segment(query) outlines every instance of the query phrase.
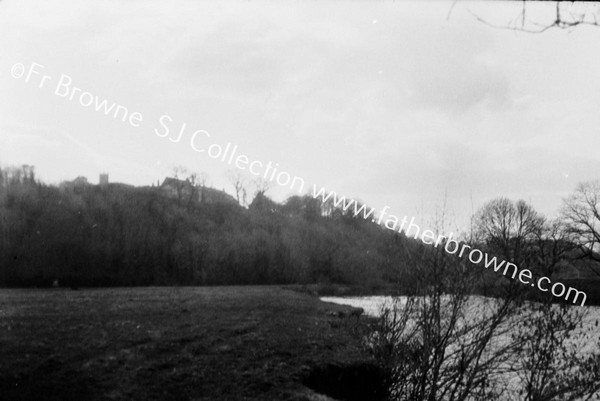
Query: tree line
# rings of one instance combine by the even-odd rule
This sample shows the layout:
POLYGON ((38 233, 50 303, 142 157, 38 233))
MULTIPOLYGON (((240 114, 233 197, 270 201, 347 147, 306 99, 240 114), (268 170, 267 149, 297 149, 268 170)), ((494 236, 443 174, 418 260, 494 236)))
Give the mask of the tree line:
POLYGON ((374 287, 398 280, 400 271, 406 270, 405 249, 416 245, 402 236, 393 236, 373 224, 343 213, 327 216, 322 213, 325 205, 309 196, 293 196, 280 205, 259 191, 247 208, 233 202, 189 202, 188 198, 167 196, 159 187, 133 187, 120 184, 55 186, 46 185, 36 180, 33 168, 26 166, 20 168, 4 168, 0 174, 0 286, 49 286, 56 280, 63 286, 211 285, 246 284, 336 283, 374 287))
MULTIPOLYGON (((0 286, 49 286, 56 280, 66 286, 202 285, 320 283, 334 283, 360 286, 369 291, 393 284, 403 292, 414 287, 414 256, 420 252, 433 252, 430 247, 400 233, 387 230, 374 223, 308 195, 290 197, 282 203, 273 202, 266 194, 268 187, 260 186, 251 202, 195 202, 181 195, 174 197, 157 187, 134 187, 122 184, 49 186, 36 179, 33 166, 4 168, 0 170, 0 286)), ((490 201, 475 214, 473 229, 462 239, 519 265, 550 276, 567 272, 567 279, 578 280, 567 271, 593 271, 598 260, 600 184, 586 183, 580 185, 571 197, 566 200, 561 218, 550 221, 525 202, 499 198, 490 201)), ((477 291, 497 292, 504 285, 495 273, 485 275, 478 284, 477 291)), ((205 180, 193 174, 187 182, 201 194, 206 190, 205 180)), ((580 280, 582 285, 595 285, 593 280, 580 280)))

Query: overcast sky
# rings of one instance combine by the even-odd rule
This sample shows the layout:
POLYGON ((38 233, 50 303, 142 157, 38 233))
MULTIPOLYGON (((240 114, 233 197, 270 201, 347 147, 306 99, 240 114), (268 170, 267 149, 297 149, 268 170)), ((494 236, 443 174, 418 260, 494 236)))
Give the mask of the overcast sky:
MULTIPOLYGON (((188 136, 197 129, 211 133, 210 143, 234 144, 251 159, 275 163, 291 174, 380 208, 389 204, 392 213, 427 220, 444 199, 459 225, 483 202, 501 195, 530 201, 539 211, 552 215, 579 181, 600 178, 600 28, 580 27, 571 31, 552 30, 537 35, 494 29, 476 20, 470 12, 503 24, 519 13, 519 3, 458 3, 449 14, 452 2, 324 1, 179 1, 5 1, 0 2, 0 165, 33 164, 44 182, 55 183, 82 175, 97 184, 99 172, 108 172, 111 180, 146 186, 167 176, 177 164, 208 175, 211 185, 234 192, 225 175, 230 166, 191 150, 188 136), (144 115, 138 128, 59 96, 54 91, 62 73, 71 77, 75 87, 144 115), (38 75, 27 81, 11 77, 11 68, 18 62, 28 68, 34 62, 42 65, 41 73, 51 77, 41 89, 38 75), (171 116, 170 128, 175 132, 184 122, 189 129, 179 144, 155 134, 161 115, 171 116)), ((275 184, 269 192, 278 201, 293 192, 275 184)))

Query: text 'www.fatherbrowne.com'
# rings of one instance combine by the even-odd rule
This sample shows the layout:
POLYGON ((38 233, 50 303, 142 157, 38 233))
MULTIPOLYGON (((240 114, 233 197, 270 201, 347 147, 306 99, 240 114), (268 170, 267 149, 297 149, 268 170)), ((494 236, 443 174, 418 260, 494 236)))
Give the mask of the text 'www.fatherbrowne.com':
POLYGON ((499 273, 506 277, 519 280, 522 284, 534 287, 543 292, 550 292, 555 297, 570 301, 574 304, 580 302, 581 306, 585 305, 587 294, 574 288, 565 286, 562 282, 552 282, 549 278, 544 276, 536 279, 530 269, 521 269, 515 264, 505 260, 501 260, 463 242, 456 241, 451 233, 447 236, 435 233, 430 230, 422 230, 414 221, 414 217, 405 216, 401 219, 394 215, 388 213, 390 206, 385 206, 378 214, 376 209, 368 207, 352 199, 348 199, 324 188, 317 188, 314 184, 312 195, 315 199, 319 198, 324 202, 330 202, 333 206, 346 212, 350 212, 356 217, 361 217, 383 226, 388 229, 397 232, 403 232, 407 237, 412 236, 426 244, 436 247, 443 245, 445 251, 449 254, 461 257, 467 256, 468 260, 475 265, 483 265, 485 269, 493 268, 494 272, 499 273))
MULTIPOLYGON (((313 199, 321 198, 324 203, 330 202, 334 207, 361 217, 383 226, 387 229, 405 234, 435 247, 442 245, 447 253, 461 257, 467 255, 470 262, 477 265, 483 263, 485 268, 493 268, 496 273, 501 271, 504 276, 519 280, 523 284, 538 288, 542 292, 551 292, 554 297, 570 300, 575 304, 581 297, 581 305, 585 304, 587 294, 558 282, 552 283, 548 276, 533 280, 533 273, 527 269, 519 269, 515 264, 492 257, 478 249, 453 239, 453 233, 447 236, 436 234, 430 230, 422 230, 414 221, 414 217, 405 216, 401 219, 389 213, 390 206, 386 206, 378 213, 375 209, 322 188, 313 185, 313 199)), ((176 125, 178 129, 171 131, 174 120, 165 113, 158 120, 160 128, 155 126, 154 131, 158 137, 166 138, 173 143, 180 143, 185 137, 189 138, 190 149, 199 154, 203 154, 261 178, 295 190, 302 195, 305 187, 304 179, 279 169, 279 164, 271 162, 264 163, 238 151, 238 146, 229 142, 225 145, 211 141, 211 133, 204 130, 187 130, 187 123, 176 125)), ((82 107, 91 109, 96 112, 120 121, 136 129, 141 127, 145 120, 141 112, 131 110, 125 106, 96 95, 75 85, 73 78, 66 74, 61 74, 58 78, 47 72, 44 65, 33 62, 27 67, 21 63, 15 63, 11 69, 11 76, 16 79, 24 78, 25 83, 37 86, 41 90, 52 90, 55 96, 77 103, 82 107)))

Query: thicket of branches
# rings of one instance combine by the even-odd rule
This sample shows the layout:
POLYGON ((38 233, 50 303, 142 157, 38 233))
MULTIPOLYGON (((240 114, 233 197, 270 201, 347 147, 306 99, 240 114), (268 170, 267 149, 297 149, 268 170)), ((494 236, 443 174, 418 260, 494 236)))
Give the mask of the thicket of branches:
MULTIPOLYGON (((389 399, 404 401, 524 400, 529 401, 588 400, 600 396, 600 339, 595 331, 598 322, 585 322, 585 309, 564 304, 556 304, 550 295, 545 296, 540 292, 533 303, 522 285, 509 279, 496 277, 502 284, 495 297, 474 296, 478 289, 490 281, 489 273, 437 248, 432 252, 411 253, 415 294, 395 299, 394 304, 385 309, 370 340, 371 349, 389 374, 389 399)), ((513 261, 523 268, 551 276, 575 248, 577 243, 586 245, 585 235, 593 224, 588 218, 584 231, 575 231, 582 219, 570 221, 568 217, 573 210, 589 207, 589 197, 580 196, 589 192, 591 184, 583 184, 566 203, 564 220, 550 222, 524 201, 515 202, 500 197, 484 205, 474 216, 473 232, 465 239, 491 254, 513 261)), ((590 219, 598 218, 591 213, 587 215, 590 219)))

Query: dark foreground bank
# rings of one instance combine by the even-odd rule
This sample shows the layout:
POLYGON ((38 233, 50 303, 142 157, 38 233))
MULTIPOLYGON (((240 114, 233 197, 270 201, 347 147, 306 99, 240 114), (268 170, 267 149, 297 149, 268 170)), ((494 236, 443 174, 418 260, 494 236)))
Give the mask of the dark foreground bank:
POLYGON ((326 389, 332 381, 347 380, 356 383, 344 368, 351 365, 366 376, 373 375, 368 354, 360 340, 367 327, 366 319, 353 316, 345 307, 322 303, 314 296, 276 287, 193 287, 181 288, 162 287, 79 290, 60 289, 48 290, 0 290, 0 400, 309 400, 324 399, 309 387, 326 389))

